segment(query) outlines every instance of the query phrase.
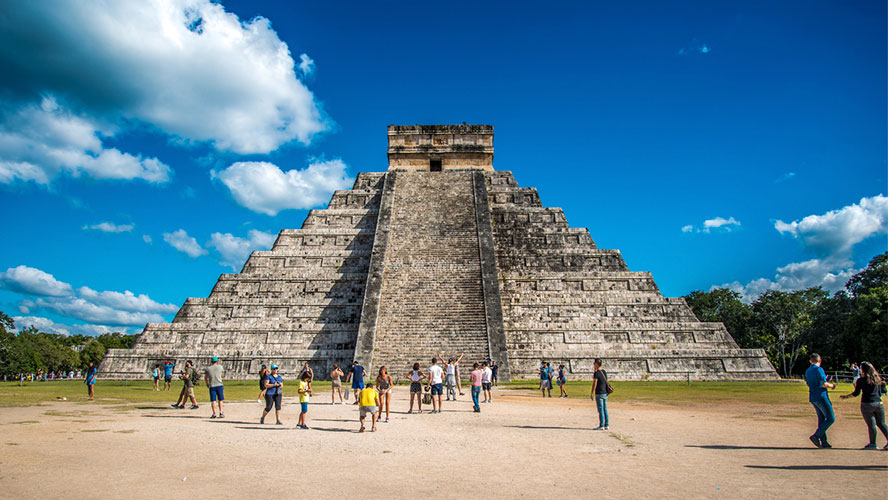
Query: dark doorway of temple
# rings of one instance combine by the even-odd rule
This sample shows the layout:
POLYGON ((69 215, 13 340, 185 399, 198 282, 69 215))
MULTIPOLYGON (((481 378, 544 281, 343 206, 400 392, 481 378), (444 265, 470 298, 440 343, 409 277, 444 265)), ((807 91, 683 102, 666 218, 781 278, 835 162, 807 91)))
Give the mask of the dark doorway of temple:
POLYGON ((440 159, 430 159, 430 171, 433 172, 441 172, 442 170, 442 160, 440 159))

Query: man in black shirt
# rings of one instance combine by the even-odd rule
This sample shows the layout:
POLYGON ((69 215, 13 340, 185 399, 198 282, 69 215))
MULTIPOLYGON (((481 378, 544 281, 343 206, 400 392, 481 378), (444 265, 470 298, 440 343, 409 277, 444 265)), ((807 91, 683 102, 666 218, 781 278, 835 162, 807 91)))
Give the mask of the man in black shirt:
POLYGON ((609 420, 607 408, 607 377, 606 373, 602 368, 602 359, 596 358, 593 363, 594 368, 593 381, 593 385, 590 397, 595 400, 599 418, 599 426, 593 430, 609 430, 609 420))

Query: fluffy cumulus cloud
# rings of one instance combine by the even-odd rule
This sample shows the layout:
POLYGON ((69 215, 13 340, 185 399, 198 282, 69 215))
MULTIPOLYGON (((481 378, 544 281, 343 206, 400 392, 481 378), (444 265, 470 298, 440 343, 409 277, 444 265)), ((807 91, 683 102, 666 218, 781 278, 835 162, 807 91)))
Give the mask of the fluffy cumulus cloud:
POLYGON ((236 202, 253 211, 273 216, 284 209, 308 209, 319 205, 327 201, 334 190, 349 188, 355 180, 346 173, 346 165, 339 159, 328 161, 321 161, 310 164, 306 169, 282 171, 278 166, 267 162, 238 162, 219 172, 212 172, 212 176, 220 180, 230 191, 236 202))
POLYGON ((220 263, 230 267, 235 270, 242 266, 253 250, 267 250, 272 246, 276 238, 274 234, 264 232, 256 230, 249 230, 247 239, 235 236, 229 233, 222 233, 216 232, 211 235, 211 239, 207 246, 215 248, 220 256, 220 263))
MULTIPOLYGON (((306 143, 330 126, 313 95, 298 76, 313 69, 313 63, 307 55, 297 63, 268 20, 259 16, 245 21, 210 0, 165 0, 90 2, 63 0, 55 2, 3 2, 0 6, 0 64, 4 68, 0 81, 10 102, 38 102, 41 96, 54 95, 69 109, 94 118, 98 122, 119 125, 143 124, 187 142, 207 142, 219 149, 241 153, 267 153, 292 140, 306 143)), ((96 130, 108 130, 81 118, 71 118, 69 126, 78 132, 70 139, 97 158, 102 157, 96 130)), ((17 177, 39 177, 40 164, 12 159, 17 177)), ((108 176, 112 160, 123 161, 110 157, 91 167, 108 176)), ((140 168, 159 172, 157 162, 144 161, 140 168)))
POLYGON ((84 225, 81 229, 88 230, 97 230, 102 232, 111 233, 116 233, 127 232, 131 231, 135 226, 131 224, 123 224, 119 225, 109 222, 100 222, 102 223, 91 225, 84 225))
POLYGON ((184 253, 190 257, 195 258, 208 253, 196 240, 196 239, 188 235, 184 229, 180 229, 170 233, 163 233, 163 240, 177 250, 184 253))
POLYGON ((315 61, 306 54, 304 53, 300 55, 300 61, 298 67, 303 76, 307 76, 311 75, 315 69, 315 61))
POLYGON ((136 294, 128 290, 122 292, 114 291, 97 291, 84 286, 75 290, 70 284, 58 281, 52 275, 41 270, 24 266, 9 269, 0 276, 0 284, 6 288, 29 297, 22 300, 18 310, 23 314, 29 314, 35 311, 50 311, 61 316, 87 322, 90 324, 51 326, 52 320, 37 316, 21 316, 39 328, 60 333, 103 333, 107 331, 122 331, 118 326, 133 325, 143 325, 148 322, 164 322, 163 314, 170 314, 178 310, 177 305, 160 303, 143 294, 136 294))
POLYGON ((847 282, 860 269, 855 269, 852 261, 839 258, 826 258, 824 259, 812 259, 804 262, 792 263, 779 267, 773 279, 761 278, 751 281, 745 285, 737 281, 716 286, 711 288, 728 288, 740 294, 745 302, 750 303, 763 293, 769 290, 791 291, 820 286, 832 293, 843 288, 847 282))
POLYGON ((741 223, 733 217, 726 219, 722 217, 715 217, 715 218, 705 220, 700 228, 693 225, 686 225, 681 228, 682 232, 690 233, 694 232, 701 233, 709 233, 714 231, 723 232, 729 232, 741 226, 741 223))

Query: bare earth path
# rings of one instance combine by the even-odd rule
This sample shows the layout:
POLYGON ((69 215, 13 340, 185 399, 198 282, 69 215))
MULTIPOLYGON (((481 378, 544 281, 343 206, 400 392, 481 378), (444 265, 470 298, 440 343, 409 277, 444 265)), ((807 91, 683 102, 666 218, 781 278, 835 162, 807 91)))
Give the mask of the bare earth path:
POLYGON ((462 498, 483 496, 490 498, 590 498, 602 495, 618 498, 773 498, 849 498, 853 497, 884 498, 888 469, 888 452, 858 450, 867 441, 863 421, 840 416, 830 433, 835 450, 815 450, 806 439, 813 429, 814 415, 779 415, 772 410, 743 407, 675 407, 611 403, 611 431, 591 431, 598 424, 594 406, 589 400, 542 399, 528 392, 498 391, 480 415, 472 413, 468 395, 457 403, 445 404, 444 414, 406 415, 406 388, 397 387, 391 423, 379 423, 379 432, 357 434, 357 407, 325 404, 329 394, 315 397, 309 411, 311 431, 295 429, 299 403, 285 399, 285 426, 259 425, 260 405, 255 402, 228 403, 225 420, 210 420, 208 403, 195 411, 177 410, 155 403, 113 406, 64 402, 20 408, 0 408, 0 498, 462 498))

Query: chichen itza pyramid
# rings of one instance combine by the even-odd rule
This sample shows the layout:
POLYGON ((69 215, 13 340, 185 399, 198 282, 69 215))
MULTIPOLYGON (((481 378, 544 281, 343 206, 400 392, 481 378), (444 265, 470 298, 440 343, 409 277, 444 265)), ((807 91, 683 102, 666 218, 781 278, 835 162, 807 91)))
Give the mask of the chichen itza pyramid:
POLYGON ((282 229, 271 251, 254 251, 239 274, 222 274, 207 298, 188 298, 170 324, 149 323, 131 350, 110 350, 99 369, 104 378, 144 378, 157 361, 193 359, 203 367, 213 355, 219 356, 230 378, 253 377, 262 363, 281 365, 284 375, 296 373, 307 360, 322 379, 334 364, 347 365, 357 358, 371 371, 384 364, 395 374, 404 373, 415 360, 425 365, 439 351, 446 357, 464 353, 467 362, 491 358, 501 363, 500 378, 533 378, 541 360, 565 364, 574 379, 591 378, 593 358, 603 358, 612 379, 774 379, 777 374, 761 349, 740 349, 721 323, 699 323, 682 298, 663 297, 649 272, 629 271, 618 250, 599 249, 585 228, 570 228, 561 208, 543 207, 536 189, 519 187, 511 172, 493 170, 493 126, 482 125, 388 126, 388 172, 358 174, 352 190, 335 191, 327 209, 311 210, 300 229, 282 229))

